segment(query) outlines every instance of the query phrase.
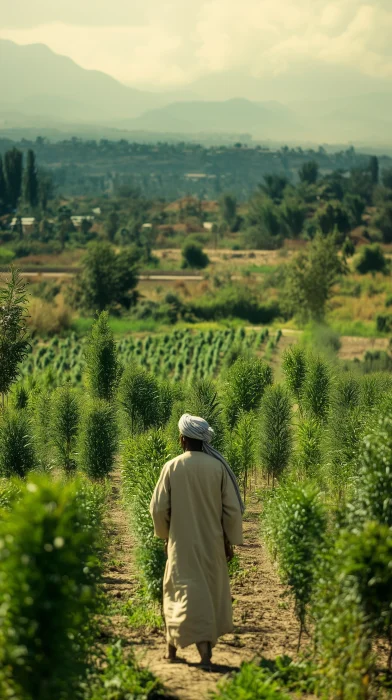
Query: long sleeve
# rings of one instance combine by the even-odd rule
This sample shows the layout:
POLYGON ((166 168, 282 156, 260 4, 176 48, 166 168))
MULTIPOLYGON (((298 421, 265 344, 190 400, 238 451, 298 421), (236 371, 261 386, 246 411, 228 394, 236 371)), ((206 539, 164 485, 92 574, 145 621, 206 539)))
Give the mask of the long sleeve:
POLYGON ((150 513, 153 519, 155 535, 162 539, 168 539, 169 535, 170 521, 170 479, 168 465, 165 465, 163 468, 157 484, 154 491, 150 505, 150 513))
POLYGON ((241 509, 235 489, 231 480, 225 469, 224 471, 222 485, 222 522, 224 532, 231 545, 238 545, 243 544, 242 517, 241 509))

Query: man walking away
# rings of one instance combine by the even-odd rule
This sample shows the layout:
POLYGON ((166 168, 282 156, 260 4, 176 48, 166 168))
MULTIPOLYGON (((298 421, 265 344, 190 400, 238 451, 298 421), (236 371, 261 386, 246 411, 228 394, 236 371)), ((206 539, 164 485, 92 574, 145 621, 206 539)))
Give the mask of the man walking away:
POLYGON ((231 632, 233 628, 231 596, 227 562, 227 558, 232 546, 243 543, 242 528, 242 515, 244 507, 234 474, 221 454, 210 445, 214 432, 207 422, 201 418, 184 414, 179 422, 180 437, 183 450, 183 454, 164 465, 150 504, 150 511, 154 522, 155 534, 167 542, 168 557, 163 584, 164 604, 168 648, 167 659, 175 662, 177 647, 183 648, 196 643, 200 656, 202 665, 207 667, 211 665, 212 649, 220 636, 231 632))

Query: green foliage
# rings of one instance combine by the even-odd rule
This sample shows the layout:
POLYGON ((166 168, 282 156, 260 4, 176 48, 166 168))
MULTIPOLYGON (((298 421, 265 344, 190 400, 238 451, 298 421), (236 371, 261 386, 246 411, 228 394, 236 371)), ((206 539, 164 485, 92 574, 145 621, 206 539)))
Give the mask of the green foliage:
POLYGON ((39 199, 39 189, 38 176, 35 161, 35 155, 33 150, 29 149, 27 153, 27 160, 23 183, 23 197, 25 202, 29 207, 34 208, 38 205, 39 199))
POLYGON ((77 280, 74 292, 73 304, 92 311, 100 311, 121 307, 129 309, 135 301, 134 289, 138 280, 134 253, 126 249, 117 254, 108 242, 95 242, 90 245, 83 261, 83 269, 77 280))
POLYGON ((109 316, 107 311, 103 311, 99 316, 93 325, 88 344, 85 351, 86 367, 86 375, 87 385, 93 398, 102 399, 109 401, 113 399, 117 389, 121 373, 121 366, 118 357, 118 352, 113 333, 109 327, 108 320, 109 316))
POLYGON ((291 423, 292 419, 291 402, 285 387, 277 384, 267 388, 264 395, 261 407, 261 462, 266 473, 274 486, 276 479, 280 478, 287 468, 290 460, 292 449, 292 428, 291 423))
POLYGON ((7 671, 7 677, 3 681, 3 697, 48 700, 74 698, 80 678, 86 670, 93 632, 94 614, 97 610, 99 570, 96 554, 99 529, 89 527, 88 512, 80 507, 77 495, 78 484, 60 484, 41 478, 28 483, 21 498, 15 502, 12 510, 5 512, 0 521, 0 539, 2 546, 0 553, 0 660, 2 669, 7 671))
POLYGON ((161 683, 149 670, 140 668, 131 652, 126 658, 119 641, 107 649, 104 666, 89 678, 83 700, 128 700, 139 698, 143 700, 154 700, 160 697, 165 698, 166 694, 161 683))
POLYGON ((132 433, 136 433, 157 425, 160 418, 160 395, 158 382, 152 374, 132 363, 125 371, 122 377, 119 390, 119 397, 122 405, 128 418, 130 427, 132 433))
POLYGON ((265 670, 252 663, 244 663, 241 667, 240 671, 230 678, 223 680, 218 686, 218 691, 211 696, 212 700, 256 700, 289 700, 289 696, 280 690, 279 685, 274 681, 269 673, 265 670))
POLYGON ((328 364, 321 357, 312 357, 309 361, 305 381, 303 387, 303 393, 302 400, 304 409, 309 416, 321 420, 325 420, 327 416, 330 404, 331 396, 331 372, 328 364))
POLYGON ((207 255, 203 250, 201 246, 194 242, 186 242, 182 250, 182 267, 184 268, 203 269, 208 266, 210 261, 207 255))
POLYGON ((227 441, 228 445, 227 458, 240 486, 242 489, 245 503, 252 469, 256 466, 256 434, 257 420, 254 412, 241 412, 237 422, 234 427, 229 433, 227 441))
POLYGON ((4 477, 13 476, 25 477, 28 471, 34 468, 36 462, 35 457, 31 432, 31 425, 27 414, 23 411, 18 411, 7 409, 0 418, 0 475, 4 477))
POLYGON ((3 168, 5 180, 7 202, 13 210, 15 210, 22 192, 23 159, 23 155, 22 152, 15 148, 5 152, 3 168))
POLYGON ((22 281, 17 271, 12 267, 11 276, 4 287, 0 289, 0 394, 4 396, 8 391, 19 375, 19 365, 27 355, 30 349, 27 330, 27 317, 26 286, 22 281))
POLYGON ((241 411, 249 411, 257 409, 260 405, 262 397, 265 391, 266 387, 272 383, 272 369, 267 363, 261 360, 254 358, 249 359, 241 357, 228 369, 225 396, 225 408, 227 419, 231 427, 235 424, 239 417, 241 411))
POLYGON ((102 400, 97 399, 88 403, 84 410, 79 439, 79 464, 82 470, 92 479, 102 479, 108 477, 114 468, 118 439, 117 415, 114 406, 102 400))
POLYGON ((357 259, 355 262, 355 269, 361 274, 366 274, 370 272, 379 272, 386 273, 388 267, 387 260, 381 248, 378 244, 367 246, 363 246, 361 249, 357 259))
POLYGON ((80 419, 80 415, 79 398, 74 389, 68 385, 56 389, 52 395, 52 417, 51 428, 52 438, 55 450, 57 464, 68 474, 72 473, 76 468, 76 447, 78 430, 80 419))
POLYGON ((292 394, 299 404, 306 375, 306 369, 307 365, 306 352, 300 345, 292 345, 284 352, 282 366, 285 376, 286 382, 292 394))
POLYGON ((294 599, 295 605, 295 611, 300 623, 299 644, 305 624, 307 610, 313 594, 317 565, 323 544, 326 530, 326 516, 320 500, 320 495, 311 485, 293 486, 278 490, 276 496, 269 499, 266 504, 263 515, 263 531, 276 553, 281 577, 294 599))
POLYGON ((222 449, 224 442, 224 426, 223 411, 215 383, 209 379, 195 379, 192 383, 188 393, 186 405, 187 405, 186 412, 204 418, 210 425, 214 429, 215 433, 213 444, 218 450, 222 449))
POLYGON ((322 320, 325 314, 327 302, 331 295, 333 287, 339 278, 346 270, 344 262, 339 256, 335 236, 331 235, 323 237, 318 233, 305 251, 298 254, 293 261, 285 265, 285 279, 282 299, 284 308, 288 313, 297 315, 305 320, 309 319, 322 320))
POLYGON ((137 537, 137 558, 146 592, 149 598, 161 602, 162 600, 162 585, 165 566, 165 559, 163 542, 154 536, 154 529, 149 510, 150 501, 161 471, 169 456, 165 438, 162 430, 156 430, 146 435, 142 435, 126 442, 123 449, 122 464, 123 493, 130 509, 133 528, 137 537))
POLYGON ((317 180, 319 171, 318 165, 316 161, 308 161, 300 168, 299 173, 300 180, 305 183, 309 185, 315 184, 317 180))
POLYGON ((297 474, 299 478, 312 479, 316 478, 323 460, 322 439, 322 429, 319 421, 314 418, 302 419, 298 425, 297 434, 296 451, 295 458, 297 469, 297 474))
POLYGON ((13 507, 14 502, 20 498, 23 492, 24 482, 17 478, 0 478, 0 520, 4 509, 9 509, 13 507))
POLYGON ((356 525, 361 522, 374 521, 392 528, 392 420, 389 406, 389 411, 377 418, 369 431, 363 439, 358 459, 359 465, 357 473, 357 487, 356 496, 349 508, 351 520, 356 525))

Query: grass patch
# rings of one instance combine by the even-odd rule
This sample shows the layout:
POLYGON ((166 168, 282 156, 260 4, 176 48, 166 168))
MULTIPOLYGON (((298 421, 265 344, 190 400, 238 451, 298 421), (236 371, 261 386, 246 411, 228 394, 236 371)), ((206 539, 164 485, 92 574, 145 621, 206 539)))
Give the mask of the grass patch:
POLYGON ((380 333, 377 329, 374 321, 363 321, 357 320, 349 321, 343 320, 339 321, 329 318, 329 326, 341 336, 354 336, 370 338, 385 337, 387 334, 380 333))
POLYGON ((121 606, 121 614, 127 617, 127 620, 130 626, 134 629, 161 630, 164 625, 162 616, 160 612, 157 612, 156 606, 149 604, 147 600, 142 598, 138 599, 131 599, 121 606))
POLYGON ((241 269, 241 273, 266 274, 264 275, 270 274, 276 271, 279 266, 277 265, 259 264, 261 265, 252 264, 254 265, 248 265, 241 269))
MULTIPOLYGON (((116 318, 109 318, 109 326, 115 335, 123 335, 134 332, 146 332, 150 333, 159 330, 164 330, 159 322, 152 319, 140 320, 131 319, 126 317, 116 318)), ((81 336, 90 332, 95 319, 92 317, 79 317, 74 320, 72 324, 72 330, 81 336)))

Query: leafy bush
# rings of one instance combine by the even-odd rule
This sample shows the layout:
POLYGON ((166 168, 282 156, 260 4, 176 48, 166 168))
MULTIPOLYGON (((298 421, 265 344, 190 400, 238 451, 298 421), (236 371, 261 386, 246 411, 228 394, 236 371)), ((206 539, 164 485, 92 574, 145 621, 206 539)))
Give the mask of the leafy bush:
POLYGON ((94 613, 97 609, 99 569, 96 553, 96 546, 99 530, 88 527, 88 513, 80 507, 77 497, 77 484, 57 484, 41 478, 28 483, 21 498, 15 502, 12 510, 3 514, 0 523, 0 540, 3 544, 0 554, 0 660, 2 669, 8 669, 7 678, 3 679, 3 697, 49 700, 74 698, 80 677, 86 671, 94 624, 94 613))
POLYGON ((245 502, 252 469, 256 466, 256 422, 254 412, 249 412, 241 412, 238 421, 234 427, 229 433, 228 442, 227 458, 231 467, 235 474, 239 484, 242 489, 245 502))
POLYGON ((292 345, 284 352, 282 366, 288 387, 299 404, 306 375, 307 360, 306 359, 306 351, 300 345, 292 345))
POLYGON ((165 698, 167 695, 161 683, 149 670, 140 668, 131 652, 130 656, 124 659, 124 653, 121 647, 121 643, 117 642, 107 650, 103 668, 90 677, 85 691, 84 700, 129 700, 139 698, 145 700, 154 700, 160 697, 165 698))
POLYGON ((323 457, 322 442, 322 430, 319 422, 313 418, 301 420, 298 426, 295 458, 297 469, 297 474, 298 478, 312 479, 316 477, 322 462, 323 457))
POLYGON ((216 291, 211 296, 205 295, 198 300, 190 301, 187 307, 192 315, 198 319, 215 321, 220 319, 237 318, 250 323, 261 324, 266 324, 270 323, 281 315, 281 311, 278 304, 273 301, 263 303, 247 289, 233 284, 216 291))
POLYGON ((62 467, 67 474, 72 473, 76 468, 76 448, 77 436, 80 418, 79 399, 74 389, 69 386, 57 388, 52 396, 52 421, 51 426, 52 438, 55 450, 58 465, 62 467))
POLYGON ((133 364, 126 369, 121 380, 119 391, 119 397, 129 421, 131 432, 134 433, 147 429, 158 424, 160 416, 160 395, 158 382, 152 374, 134 364, 133 364))
POLYGON ((225 405, 226 415, 230 426, 233 426, 238 419, 241 411, 249 411, 257 409, 260 405, 262 397, 265 391, 266 387, 272 383, 272 368, 265 362, 255 358, 248 359, 240 357, 228 370, 225 397, 225 405))
POLYGON ((164 552, 163 542, 154 536, 154 529, 149 510, 150 501, 161 471, 164 465, 169 459, 165 437, 161 430, 157 430, 145 435, 126 441, 122 456, 122 469, 123 489, 126 501, 129 505, 133 527, 137 538, 137 558, 146 592, 152 600, 162 602, 162 584, 166 560, 164 552))
POLYGON ((93 325, 87 347, 85 352, 86 366, 86 378, 88 387, 93 397, 98 399, 113 400, 117 388, 121 373, 121 366, 119 362, 117 349, 113 333, 109 328, 108 319, 108 312, 103 311, 99 316, 93 325))
POLYGON ((211 696, 212 700, 256 700, 289 700, 289 696, 280 690, 278 685, 267 671, 252 663, 244 663, 241 667, 240 671, 227 679, 223 680, 218 686, 218 691, 211 696))
POLYGON ((30 350, 30 345, 27 333, 27 314, 26 287, 16 270, 11 268, 11 277, 0 290, 0 392, 3 396, 3 406, 4 404, 4 396, 19 376, 19 365, 28 354, 30 350))
POLYGON ((308 415, 319 420, 325 420, 327 416, 330 403, 330 393, 331 381, 330 370, 328 364, 320 358, 312 358, 309 362, 306 377, 303 388, 303 405, 308 415))
POLYGON ((314 590, 316 566, 323 545, 326 529, 326 516, 318 493, 312 486, 304 485, 280 489, 275 497, 271 497, 267 502, 262 516, 263 530, 267 539, 277 555, 281 577, 294 599, 295 605, 295 611, 300 623, 299 646, 309 604, 314 590))
POLYGON ((262 417, 261 424, 261 461, 269 480, 272 476, 272 485, 275 486, 275 480, 284 473, 288 465, 290 459, 292 448, 291 404, 289 396, 285 388, 281 385, 275 385, 267 387, 262 401, 261 410, 262 417))
POLYGON ((31 425, 27 415, 24 411, 18 411, 6 410, 0 418, 0 475, 5 477, 10 476, 14 476, 25 477, 29 470, 33 469, 36 463, 31 432, 31 425))
POLYGON ((356 270, 361 274, 366 274, 370 272, 380 272, 385 273, 388 267, 388 263, 380 246, 376 244, 368 246, 363 246, 355 263, 356 270))
POLYGON ((182 252, 182 267, 187 268, 204 269, 210 263, 209 259, 207 255, 203 250, 201 246, 194 242, 189 242, 184 245, 182 252))
POLYGON ((81 427, 79 442, 79 461, 81 469, 91 478, 96 479, 101 479, 109 476, 114 467, 117 448, 118 429, 116 412, 112 405, 102 400, 98 399, 87 405, 81 427))

